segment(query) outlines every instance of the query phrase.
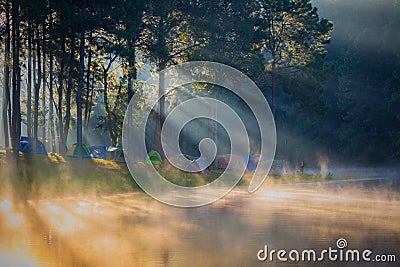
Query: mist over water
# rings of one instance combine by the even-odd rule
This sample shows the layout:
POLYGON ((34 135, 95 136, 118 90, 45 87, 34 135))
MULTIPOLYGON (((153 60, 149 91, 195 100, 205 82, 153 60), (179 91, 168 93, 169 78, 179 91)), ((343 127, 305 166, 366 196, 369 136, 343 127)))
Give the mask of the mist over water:
MULTIPOLYGON (((44 199, 21 204, 4 195, 0 197, 0 264, 6 266, 264 266, 282 265, 278 262, 258 262, 256 253, 266 245, 272 249, 303 249, 312 248, 318 250, 334 247, 338 238, 346 238, 349 248, 369 249, 376 253, 397 253, 400 246, 400 189, 399 176, 381 176, 380 178, 356 182, 352 180, 325 184, 318 183, 275 185, 266 184, 254 194, 249 195, 245 188, 238 188, 226 197, 211 205, 190 209, 170 207, 154 200, 141 192, 113 195, 44 199)), ((301 263, 300 266, 314 266, 322 263, 301 263)), ((322 265, 329 266, 336 263, 325 261, 322 265)), ((380 263, 379 266, 396 266, 392 264, 380 263)), ((352 267, 352 263, 340 264, 352 267)))
MULTIPOLYGON (((322 150, 313 135, 301 129, 294 131, 285 125, 295 126, 289 110, 288 114, 277 119, 278 131, 278 149, 276 159, 285 160, 289 172, 295 172, 296 161, 305 160, 305 173, 341 176, 351 179, 276 185, 267 182, 254 194, 247 194, 247 187, 238 187, 225 197, 210 205, 197 208, 176 208, 160 203, 140 191, 123 194, 101 194, 99 186, 84 183, 87 176, 83 175, 82 182, 75 185, 76 195, 67 197, 60 197, 53 193, 45 194, 70 178, 70 172, 78 172, 74 168, 52 175, 44 172, 39 175, 45 185, 41 188, 22 188, 21 191, 41 192, 36 198, 21 199, 12 193, 11 177, 19 177, 5 172, 6 161, 0 163, 0 267, 15 267, 58 266, 62 267, 105 266, 211 266, 354 266, 353 262, 288 262, 259 262, 256 253, 266 245, 274 250, 310 249, 321 250, 336 246, 336 241, 340 238, 347 239, 349 249, 369 249, 375 254, 396 254, 397 263, 358 263, 359 266, 397 266, 400 259, 400 173, 398 168, 378 168, 340 167, 334 166, 333 159, 340 156, 329 150, 322 150), (85 195, 78 191, 82 183, 90 189, 91 194, 85 195)), ((388 20, 396 15, 399 0, 314 0, 320 15, 334 22, 331 45, 327 46, 328 58, 340 62, 346 51, 353 55, 346 60, 358 60, 359 54, 347 49, 353 45, 369 57, 373 57, 378 51, 381 58, 372 65, 366 60, 359 61, 367 67, 361 69, 367 79, 378 78, 379 87, 373 90, 360 86, 360 92, 354 100, 371 103, 372 110, 381 116, 353 116, 351 120, 374 119, 380 122, 386 120, 378 113, 390 103, 384 101, 375 107, 372 100, 384 99, 387 74, 372 76, 381 59, 395 59, 393 52, 398 42, 396 27, 397 20, 388 20)), ((191 136, 184 127, 181 140, 183 153, 192 156, 200 156, 197 145, 202 138, 214 135, 218 140, 220 154, 230 153, 229 140, 221 125, 211 123, 204 119, 187 125, 188 130, 196 128, 196 135, 191 136)), ((204 90, 198 95, 206 96, 210 95, 232 106, 244 121, 250 138, 250 153, 260 153, 260 132, 257 123, 248 106, 234 95, 218 88, 218 93, 204 90)), ((339 144, 348 144, 358 141, 362 144, 355 147, 375 147, 369 156, 356 149, 349 151, 375 161, 392 152, 379 145, 393 139, 376 138, 380 143, 373 142, 366 137, 348 136, 349 141, 339 144)), ((325 119, 322 124, 330 126, 325 129, 317 129, 329 134, 318 136, 329 141, 333 147, 339 133, 334 120, 325 119)), ((343 75, 339 63, 335 79, 346 78, 356 84, 364 84, 364 76, 343 75)), ((89 134, 89 144, 107 144, 104 135, 89 134)), ((341 104, 336 95, 339 83, 334 81, 331 89, 327 90, 335 105, 341 104)), ((187 96, 183 94, 167 97, 167 104, 171 108, 187 96)), ((148 143, 152 142, 155 127, 155 123, 148 125, 148 143)), ((0 148, 4 147, 3 121, 0 120, 0 148)), ((68 140, 68 144, 75 142, 76 128, 72 128, 68 140)), ((23 178, 37 173, 25 166, 23 178)), ((344 118, 336 113, 334 117, 341 125, 344 118)), ((349 70, 359 70, 358 65, 349 64, 349 70)), ((299 113, 299 126, 306 122, 299 113)), ((363 129, 355 127, 348 127, 360 133, 363 129)), ((23 123, 22 135, 26 135, 26 128, 23 123)), ((22 179, 15 184, 26 186, 22 179)), ((387 61, 388 66, 399 66, 394 63, 387 61)), ((43 170, 49 165, 40 165, 43 170)), ((112 171, 122 172, 119 168, 112 171)), ((103 109, 100 103, 97 109, 103 109)), ((269 97, 269 90, 264 93, 269 97)), ((281 101, 288 100, 281 96, 281 101)))

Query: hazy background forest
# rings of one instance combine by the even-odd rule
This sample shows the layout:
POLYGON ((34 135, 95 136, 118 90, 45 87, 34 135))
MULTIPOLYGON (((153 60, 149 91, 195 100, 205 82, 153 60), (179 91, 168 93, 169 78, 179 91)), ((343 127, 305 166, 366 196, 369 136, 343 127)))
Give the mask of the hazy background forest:
POLYGON ((122 122, 126 106, 135 91, 140 89, 140 81, 146 80, 153 72, 177 63, 198 60, 208 60, 224 63, 242 71, 255 81, 268 100, 274 112, 278 135, 277 158, 293 162, 304 159, 310 166, 325 162, 333 164, 392 164, 400 160, 400 0, 274 0, 270 1, 212 0, 197 1, 159 0, 146 1, 136 0, 88 1, 58 0, 1 0, 0 18, 2 83, 0 147, 17 147, 20 134, 31 136, 44 142, 48 150, 64 154, 65 148, 73 143, 92 145, 120 145, 122 122))

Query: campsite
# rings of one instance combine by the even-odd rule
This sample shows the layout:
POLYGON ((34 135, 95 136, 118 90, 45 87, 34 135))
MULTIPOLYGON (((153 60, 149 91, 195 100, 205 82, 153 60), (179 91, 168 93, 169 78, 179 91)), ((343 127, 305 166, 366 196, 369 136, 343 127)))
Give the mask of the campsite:
POLYGON ((366 266, 399 266, 400 257, 400 0, 111 0, 0 0, 0 267, 153 267, 366 266))

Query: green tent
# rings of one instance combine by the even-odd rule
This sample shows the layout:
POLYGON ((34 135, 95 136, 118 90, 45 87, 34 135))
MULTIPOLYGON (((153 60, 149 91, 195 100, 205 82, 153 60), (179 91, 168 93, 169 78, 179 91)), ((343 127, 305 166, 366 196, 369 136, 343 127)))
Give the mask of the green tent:
MULTIPOLYGON (((70 157, 76 158, 78 155, 78 148, 76 143, 72 145, 71 145, 69 149, 68 148, 67 156, 70 157)), ((90 150, 87 148, 85 144, 82 144, 82 157, 85 158, 91 158, 90 150)))
POLYGON ((162 158, 158 152, 154 150, 152 150, 147 154, 145 162, 146 164, 161 165, 162 163, 162 158))

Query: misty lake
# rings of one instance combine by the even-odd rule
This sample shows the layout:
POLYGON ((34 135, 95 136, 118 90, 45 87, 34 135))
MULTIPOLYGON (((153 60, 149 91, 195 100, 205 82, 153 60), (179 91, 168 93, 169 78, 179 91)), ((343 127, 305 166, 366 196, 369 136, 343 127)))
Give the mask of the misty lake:
POLYGON ((0 266, 187 266, 354 266, 355 262, 331 262, 327 257, 321 262, 281 262, 276 259, 262 262, 257 259, 257 253, 267 245, 269 249, 299 250, 312 249, 320 251, 329 247, 337 248, 337 239, 346 239, 348 249, 371 250, 373 254, 396 254, 397 263, 359 262, 358 266, 397 266, 400 255, 400 182, 396 173, 383 174, 371 173, 361 179, 339 182, 274 185, 265 184, 254 194, 248 194, 245 188, 237 188, 226 197, 210 205, 198 208, 175 208, 160 203, 140 192, 99 197, 88 196, 30 201, 26 204, 16 204, 6 196, 0 196, 0 266))

